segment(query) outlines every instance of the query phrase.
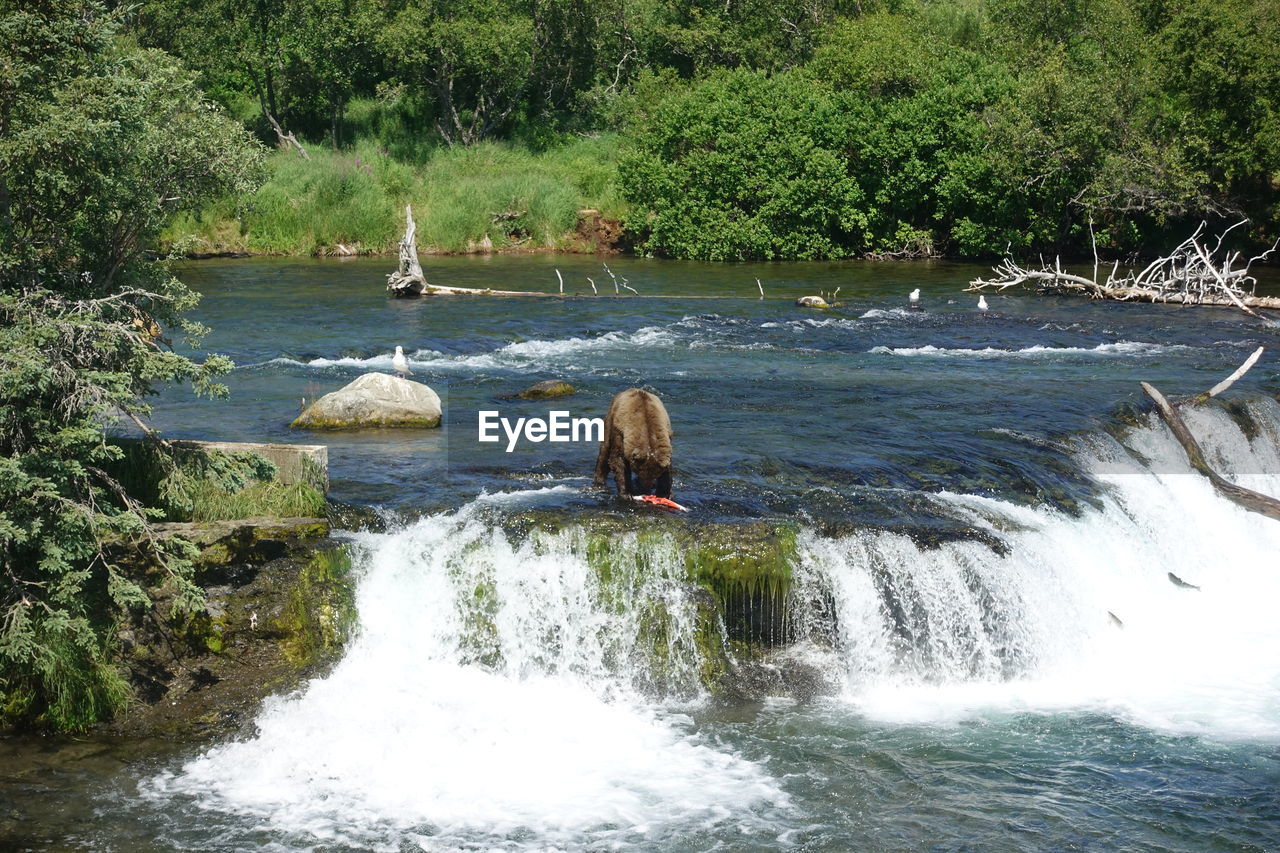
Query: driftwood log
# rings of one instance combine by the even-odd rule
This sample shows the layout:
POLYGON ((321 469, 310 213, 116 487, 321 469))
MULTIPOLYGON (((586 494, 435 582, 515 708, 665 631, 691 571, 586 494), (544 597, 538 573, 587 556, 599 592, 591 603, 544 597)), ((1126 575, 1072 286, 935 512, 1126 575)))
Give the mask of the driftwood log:
POLYGON ((410 205, 406 205, 406 231, 399 244, 399 261, 397 270, 388 275, 387 289, 393 296, 406 297, 444 295, 486 295, 535 297, 560 295, 530 291, 513 291, 443 286, 428 284, 419 260, 416 245, 416 225, 410 205))
POLYGON ((1064 271, 1058 259, 1053 266, 1044 265, 1039 269, 1025 269, 1008 256, 993 269, 995 277, 988 279, 977 278, 970 283, 967 291, 1002 290, 1016 286, 1030 286, 1041 292, 1086 295, 1095 299, 1235 307, 1257 317, 1256 308, 1280 309, 1280 298, 1257 296, 1257 280, 1248 272, 1253 263, 1264 260, 1280 246, 1280 241, 1262 254, 1250 258, 1241 265, 1241 252, 1222 252, 1223 240, 1229 232, 1242 225, 1243 221, 1223 231, 1212 250, 1201 239, 1204 223, 1170 254, 1157 259, 1140 271, 1129 270, 1121 276, 1117 261, 1105 281, 1099 280, 1096 250, 1093 278, 1064 271))
POLYGON ((1229 377, 1209 391, 1178 404, 1171 403, 1158 389, 1146 382, 1139 383, 1147 394, 1154 402, 1161 416, 1185 451, 1192 468, 1207 478, 1221 496, 1246 509, 1280 521, 1280 500, 1235 484, 1225 479, 1210 467, 1198 443, 1179 413, 1179 405, 1197 404, 1224 391, 1251 368, 1264 351, 1260 346, 1242 366, 1229 377))

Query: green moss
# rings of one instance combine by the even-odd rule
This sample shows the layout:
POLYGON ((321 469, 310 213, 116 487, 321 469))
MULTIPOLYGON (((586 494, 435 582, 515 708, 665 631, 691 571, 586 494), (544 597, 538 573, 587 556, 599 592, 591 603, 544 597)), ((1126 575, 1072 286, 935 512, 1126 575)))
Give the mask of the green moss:
POLYGON ((697 625, 694 636, 698 657, 699 679, 704 688, 713 695, 721 695, 725 684, 733 669, 730 657, 728 642, 723 629, 723 620, 721 612, 714 601, 700 601, 697 608, 697 625))
POLYGON ((574 395, 577 390, 567 382, 559 381, 547 381, 538 383, 526 389, 517 395, 520 399, 529 400, 539 400, 559 398, 574 395))
POLYGON ((462 634, 460 641, 460 652, 464 663, 473 664, 492 669, 499 667, 503 663, 496 619, 500 607, 493 582, 486 578, 477 583, 473 590, 471 601, 464 607, 462 634))
POLYGON ((758 524, 732 527, 728 530, 718 529, 708 536, 700 536, 683 550, 691 578, 709 588, 723 601, 742 595, 783 599, 789 592, 797 549, 796 529, 790 526, 758 524))
POLYGON ((307 522, 282 524, 268 523, 229 524, 225 522, 211 522, 195 523, 190 530, 179 534, 197 541, 205 535, 217 538, 201 549, 195 559, 198 570, 204 572, 241 563, 257 563, 283 555, 288 544, 320 540, 330 535, 330 524, 325 518, 307 522))
POLYGON ((319 431, 332 431, 374 428, 417 428, 430 429, 439 428, 441 421, 440 415, 433 418, 425 417, 404 417, 393 420, 366 420, 358 422, 312 416, 303 413, 290 424, 291 429, 305 429, 319 431))
POLYGON ((535 531, 554 533, 578 527, 583 531, 585 555, 604 583, 608 583, 618 559, 643 560, 654 546, 667 542, 683 556, 687 579, 705 587, 723 601, 739 595, 766 595, 772 598, 784 598, 789 590, 797 555, 797 526, 784 523, 760 522, 735 524, 689 523, 675 516, 615 515, 569 518, 557 513, 528 512, 504 521, 509 533, 518 536, 535 531))
POLYGON ((175 624, 176 634, 187 646, 191 654, 198 656, 206 652, 221 654, 226 646, 226 636, 232 626, 226 617, 215 617, 206 611, 190 615, 175 624))
POLYGON ((279 617, 275 621, 274 628, 282 635, 281 648, 287 660, 295 666, 306 666, 330 660, 341 650, 358 618, 355 602, 354 582, 351 576, 352 563, 348 551, 342 547, 315 550, 300 568, 297 582, 293 584, 288 601, 279 617))

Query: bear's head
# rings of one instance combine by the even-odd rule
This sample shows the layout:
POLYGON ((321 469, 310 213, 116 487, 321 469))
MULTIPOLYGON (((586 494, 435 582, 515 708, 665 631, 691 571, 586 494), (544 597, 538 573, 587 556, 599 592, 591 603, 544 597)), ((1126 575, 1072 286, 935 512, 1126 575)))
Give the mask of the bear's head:
POLYGON ((649 455, 633 466, 633 473, 643 492, 647 493, 654 490, 660 477, 670 469, 669 459, 665 461, 656 455, 649 455))

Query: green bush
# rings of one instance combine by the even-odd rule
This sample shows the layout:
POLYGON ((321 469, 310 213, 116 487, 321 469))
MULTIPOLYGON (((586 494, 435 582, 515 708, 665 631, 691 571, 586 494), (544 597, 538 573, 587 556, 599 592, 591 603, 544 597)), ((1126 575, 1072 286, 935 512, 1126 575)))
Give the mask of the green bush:
POLYGON ((769 77, 749 70, 719 72, 666 98, 631 124, 636 151, 620 165, 620 184, 634 211, 629 226, 643 235, 645 251, 667 256, 714 260, 748 260, 841 257, 866 245, 866 197, 853 177, 850 146, 853 137, 848 100, 794 73, 769 77))

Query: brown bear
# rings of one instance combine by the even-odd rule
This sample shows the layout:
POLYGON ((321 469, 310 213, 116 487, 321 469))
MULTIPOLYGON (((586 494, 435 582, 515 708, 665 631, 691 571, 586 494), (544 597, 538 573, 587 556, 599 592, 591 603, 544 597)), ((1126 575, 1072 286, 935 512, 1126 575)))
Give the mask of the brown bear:
POLYGON ((616 394, 605 417, 604 434, 596 464, 594 485, 606 486, 608 472, 613 473, 619 497, 631 497, 652 492, 658 497, 671 498, 672 429, 669 417, 660 399, 656 396, 637 388, 631 388, 616 394))

